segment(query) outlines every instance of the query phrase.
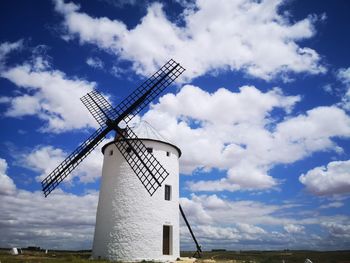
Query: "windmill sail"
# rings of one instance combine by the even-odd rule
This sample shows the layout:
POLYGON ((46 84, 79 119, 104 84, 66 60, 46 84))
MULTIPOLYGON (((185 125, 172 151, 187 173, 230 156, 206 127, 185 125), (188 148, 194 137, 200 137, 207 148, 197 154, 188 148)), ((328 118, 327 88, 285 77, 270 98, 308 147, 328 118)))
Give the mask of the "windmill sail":
MULTIPOLYGON (((155 191, 160 187, 162 183, 169 174, 153 155, 154 154, 148 152, 146 147, 133 131, 127 126, 124 130, 117 127, 118 139, 115 144, 136 175, 149 193, 152 196, 155 191)), ((111 115, 115 115, 115 111, 106 99, 102 95, 94 91, 87 94, 81 99, 98 122, 102 125, 109 119, 111 115)))
POLYGON ((153 155, 152 153, 149 153, 146 147, 143 143, 129 127, 126 127, 125 133, 121 133, 115 145, 126 160, 134 172, 151 196, 152 196, 157 189, 158 189, 169 174, 153 155))
POLYGON ((83 161, 91 151, 95 149, 102 141, 105 136, 110 132, 110 128, 105 126, 97 130, 73 152, 56 168, 41 182, 42 186, 42 189, 46 198, 59 184, 62 181, 77 167, 79 163, 83 161))
POLYGON ((178 77, 185 69, 173 60, 169 60, 164 66, 143 83, 114 109, 104 97, 97 92, 91 92, 84 96, 81 100, 101 126, 97 131, 84 142, 71 154, 52 172, 42 181, 42 187, 45 197, 49 194, 65 179, 92 150, 96 147, 111 130, 115 130, 123 139, 116 143, 117 146, 135 173, 139 178, 151 196, 166 178, 168 174, 166 171, 152 155, 144 152, 146 148, 131 130, 127 128, 127 132, 131 134, 133 139, 129 141, 125 137, 118 126, 121 121, 127 123, 178 77), (141 165, 141 169, 137 169, 137 165, 141 165), (128 154, 127 151, 130 151, 134 154, 128 154), (145 175, 141 175, 145 171, 145 175))
POLYGON ((118 122, 123 120, 127 123, 137 114, 144 108, 155 98, 167 87, 180 75, 186 70, 178 63, 171 59, 155 73, 148 79, 144 82, 115 108, 116 115, 113 119, 114 119, 118 122))
POLYGON ((88 93, 80 99, 85 106, 89 111, 98 123, 102 126, 106 125, 107 119, 114 120, 117 113, 113 108, 109 102, 98 92, 97 91, 93 91, 88 93))
POLYGON ((148 79, 145 81, 116 107, 113 109, 109 102, 99 93, 96 91, 92 91, 81 98, 81 100, 86 107, 100 125, 104 125, 108 119, 113 121, 117 124, 123 120, 127 123, 153 100, 181 74, 186 70, 178 63, 173 60, 170 60, 148 79))

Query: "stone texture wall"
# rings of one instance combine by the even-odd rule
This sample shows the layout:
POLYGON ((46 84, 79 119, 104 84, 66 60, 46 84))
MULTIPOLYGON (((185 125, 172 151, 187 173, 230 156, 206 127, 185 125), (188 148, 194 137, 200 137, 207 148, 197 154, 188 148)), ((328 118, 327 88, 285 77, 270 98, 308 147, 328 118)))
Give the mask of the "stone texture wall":
POLYGON ((151 197, 125 160, 121 155, 114 144, 108 145, 105 150, 100 193, 96 219, 96 225, 93 246, 93 257, 122 261, 135 261, 148 260, 163 261, 174 260, 179 257, 179 169, 178 152, 175 147, 164 143, 150 140, 143 140, 144 144, 148 147, 152 147, 154 155, 170 174, 159 189, 151 197), (163 255, 162 251, 163 225, 172 225, 172 255, 163 255), (171 185, 172 192, 170 201, 165 200, 164 195, 164 185, 171 185), (170 156, 165 155, 167 151, 170 152, 170 156), (114 155, 109 155, 112 149, 114 155))

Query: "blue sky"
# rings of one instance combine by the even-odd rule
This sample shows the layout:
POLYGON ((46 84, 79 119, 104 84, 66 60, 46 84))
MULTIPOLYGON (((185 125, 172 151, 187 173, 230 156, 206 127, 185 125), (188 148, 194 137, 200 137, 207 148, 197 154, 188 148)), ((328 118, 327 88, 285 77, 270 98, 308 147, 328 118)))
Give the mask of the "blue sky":
MULTIPOLYGON (((102 161, 101 146, 46 200, 40 191, 40 180, 48 174, 98 126, 78 99, 93 89, 100 90, 115 106, 143 80, 171 58, 181 63, 187 70, 176 84, 169 88, 135 119, 146 120, 170 141, 179 146, 183 153, 180 162, 181 202, 204 249, 220 248, 235 249, 348 249, 350 245, 349 203, 350 183, 349 139, 350 135, 350 67, 349 63, 350 29, 350 4, 346 1, 284 1, 280 0, 180 1, 155 2, 151 1, 54 1, 7 1, 1 3, 0 68, 0 111, 1 115, 0 146, 0 247, 35 245, 50 248, 91 249, 102 161)), ((194 249, 186 229, 181 229, 181 249, 194 249)))

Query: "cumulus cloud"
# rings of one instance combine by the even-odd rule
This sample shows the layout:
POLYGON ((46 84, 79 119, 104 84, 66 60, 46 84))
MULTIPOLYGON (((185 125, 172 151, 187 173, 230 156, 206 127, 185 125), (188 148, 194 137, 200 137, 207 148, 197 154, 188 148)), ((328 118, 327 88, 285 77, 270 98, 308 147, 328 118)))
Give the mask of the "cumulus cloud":
POLYGON ((338 152, 343 150, 331 139, 335 137, 349 137, 350 131, 350 119, 342 109, 332 106, 314 108, 303 114, 292 117, 293 106, 301 99, 297 96, 289 96, 284 94, 277 87, 264 93, 252 86, 243 86, 236 92, 232 92, 224 88, 219 89, 213 93, 209 93, 195 86, 186 85, 176 94, 167 94, 160 98, 158 103, 153 105, 143 118, 150 123, 166 138, 178 145, 182 150, 183 154, 180 160, 182 173, 189 174, 196 172, 207 172, 214 168, 227 171, 227 177, 216 180, 206 180, 189 182, 188 186, 194 191, 233 191, 241 189, 266 189, 278 186, 278 181, 269 175, 269 170, 277 164, 288 164, 304 158, 318 151, 332 150, 338 152), (281 111, 279 119, 271 113, 277 110, 281 111))
POLYGON ((9 105, 4 115, 8 117, 21 117, 34 115, 43 120, 45 124, 40 131, 57 133, 75 129, 80 129, 86 127, 98 127, 79 99, 81 97, 95 88, 96 83, 76 78, 70 78, 62 72, 58 70, 51 69, 47 60, 41 56, 37 56, 34 61, 1 70, 1 77, 9 80, 17 86, 16 94, 12 97, 2 97, 0 101, 9 105))
POLYGON ((325 166, 316 167, 304 174, 299 177, 299 181, 306 186, 306 189, 312 193, 318 195, 326 195, 339 194, 350 193, 350 160, 345 161, 334 161, 329 163, 325 166))
MULTIPOLYGON (((6 160, 0 158, 0 194, 1 198, 0 207, 0 247, 16 247, 39 246, 43 248, 54 249, 90 249, 92 245, 92 240, 94 228, 98 197, 98 192, 94 191, 89 191, 80 196, 66 193, 58 188, 46 199, 41 191, 32 192, 17 188, 12 179, 6 174, 7 166, 6 160)), ((44 157, 41 161, 49 164, 54 161, 45 158, 45 154, 39 152, 36 157, 44 157)), ((56 151, 55 154, 59 156, 61 151, 56 151)), ((33 156, 29 158, 35 163, 33 156)))
POLYGON ((141 3, 144 4, 148 1, 146 0, 120 0, 116 1, 112 0, 98 0, 100 1, 110 5, 117 8, 122 8, 129 5, 130 6, 136 5, 141 3))
POLYGON ((8 166, 7 163, 5 159, 0 158, 0 195, 10 195, 14 193, 16 189, 16 187, 12 179, 6 174, 8 166))
POLYGON ((23 40, 19 40, 16 42, 5 42, 0 44, 0 68, 1 70, 4 66, 4 64, 9 53, 13 52, 14 50, 18 50, 23 48, 23 40))
POLYGON ((298 41, 310 38, 315 34, 314 24, 317 20, 316 16, 311 15, 299 21, 292 22, 287 15, 278 10, 284 2, 280 0, 268 1, 253 1, 247 0, 214 2, 199 0, 185 7, 181 15, 182 27, 168 19, 161 3, 154 3, 149 6, 146 14, 135 27, 129 29, 122 21, 110 19, 106 17, 96 18, 80 11, 80 7, 72 2, 66 3, 62 0, 55 0, 55 10, 63 16, 66 32, 65 39, 79 38, 80 43, 91 43, 114 54, 121 59, 131 61, 137 73, 147 75, 154 71, 172 57, 182 63, 187 70, 184 76, 190 79, 216 70, 241 70, 250 75, 268 80, 279 74, 285 76, 290 72, 298 73, 303 72, 314 74, 325 72, 325 68, 320 63, 320 57, 316 51, 310 48, 298 46, 298 41))
POLYGON ((241 224, 243 229, 244 224, 255 225, 259 224, 270 225, 278 223, 293 221, 295 219, 279 218, 275 217, 272 215, 281 209, 281 207, 277 205, 268 205, 261 202, 251 201, 235 201, 223 199, 216 195, 198 195, 192 194, 190 198, 181 198, 181 204, 186 211, 191 211, 189 216, 193 222, 200 224, 227 225, 234 224, 241 224))
POLYGON ((98 196, 98 192, 90 192, 80 196, 65 193, 60 190, 55 191, 46 199, 41 192, 32 192, 18 189, 16 194, 2 196, 0 204, 0 229, 1 233, 0 238, 0 247, 16 247, 39 246, 43 248, 54 249, 91 249, 96 213, 98 196))
MULTIPOLYGON (((307 214, 300 205, 297 213, 295 209, 296 204, 267 204, 262 202, 245 200, 235 201, 220 197, 216 195, 196 195, 194 194, 187 198, 181 198, 180 202, 192 227, 197 238, 201 244, 205 244, 205 249, 218 248, 216 247, 231 249, 282 249, 289 248, 330 249, 330 247, 337 248, 341 247, 346 248, 348 244, 348 239, 344 239, 347 232, 349 216, 325 216, 318 214, 318 217, 310 217, 309 208, 307 214), (313 233, 319 233, 320 235, 315 234, 310 235, 308 231, 309 226, 313 229, 313 233), (331 244, 327 243, 328 236, 333 236, 333 241, 331 244)), ((184 225, 181 229, 181 245, 183 249, 193 248, 193 242, 184 225)))
POLYGON ((350 85, 350 68, 342 68, 338 70, 337 75, 338 80, 339 80, 345 84, 348 85, 350 85))
POLYGON ((284 226, 284 230, 288 233, 295 234, 299 233, 303 233, 304 229, 304 227, 300 225, 288 224, 284 226))
MULTIPOLYGON (((237 248, 242 242, 247 246, 255 244, 255 246, 268 237, 270 234, 261 227, 256 225, 257 224, 269 221, 271 222, 274 221, 272 214, 279 209, 278 206, 269 206, 262 203, 250 201, 231 201, 223 199, 215 195, 205 196, 192 195, 191 198, 181 198, 181 204, 192 227, 197 238, 202 245, 205 245, 205 249, 216 248, 219 246, 222 248, 237 248), (250 213, 248 221, 243 219, 250 213), (270 217, 270 221, 267 217, 270 217)), ((185 226, 181 227, 181 245, 183 249, 193 247, 193 242, 185 226)))
MULTIPOLYGON (((39 175, 35 178, 39 181, 43 180, 47 176, 70 154, 66 152, 61 149, 50 146, 40 146, 30 152, 23 155, 21 162, 23 166, 39 173, 39 175)), ((64 183, 71 183, 74 177, 78 177, 80 182, 87 183, 96 181, 96 179, 100 178, 102 169, 103 157, 101 151, 103 143, 101 143, 98 147, 91 152, 84 160, 64 181, 64 183)))
POLYGON ((89 57, 88 59, 87 57, 86 63, 91 67, 97 69, 102 69, 104 68, 104 64, 102 60, 96 57, 89 57))
MULTIPOLYGON (((349 218, 345 216, 339 217, 334 216, 330 217, 322 216, 315 218, 310 218, 308 214, 298 220, 294 210, 292 217, 288 217, 286 211, 293 209, 294 205, 286 205, 266 204, 262 202, 242 200, 238 201, 228 200, 215 195, 193 195, 189 198, 181 198, 181 204, 201 245, 207 249, 221 247, 231 249, 284 249, 287 244, 289 248, 346 248, 348 244, 348 224, 349 218), (320 244, 321 237, 314 235, 310 236, 300 232, 297 237, 271 229, 281 226, 288 226, 289 232, 301 229, 301 225, 311 225, 324 228, 334 241, 330 244, 320 244)), ((38 246, 50 249, 91 249, 98 198, 98 192, 90 191, 80 195, 69 194, 57 189, 46 199, 40 191, 32 192, 16 188, 10 195, 3 195, 0 204, 0 232, 0 247, 17 247, 38 246)), ((186 227, 182 221, 181 230, 181 246, 185 249, 193 248, 193 243, 186 227)))
POLYGON ((340 238, 346 241, 347 241, 348 245, 350 242, 348 241, 350 238, 350 224, 334 222, 326 222, 321 225, 326 229, 327 229, 331 237, 340 238))
POLYGON ((342 98, 340 105, 341 106, 345 109, 349 111, 350 111, 350 67, 348 68, 342 68, 337 71, 337 75, 336 76, 339 81, 341 81, 346 88, 346 91, 342 98))

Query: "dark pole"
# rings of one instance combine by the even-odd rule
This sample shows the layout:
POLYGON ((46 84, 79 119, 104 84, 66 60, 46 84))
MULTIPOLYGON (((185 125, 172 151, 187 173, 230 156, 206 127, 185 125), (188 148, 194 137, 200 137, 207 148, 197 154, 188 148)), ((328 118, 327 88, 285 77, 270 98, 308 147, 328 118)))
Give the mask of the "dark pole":
POLYGON ((202 251, 200 246, 197 241, 191 228, 188 221, 180 204, 179 205, 180 211, 183 218, 187 226, 194 241, 196 245, 197 249, 198 256, 201 257, 201 255, 202 251))

